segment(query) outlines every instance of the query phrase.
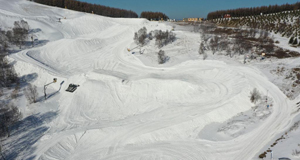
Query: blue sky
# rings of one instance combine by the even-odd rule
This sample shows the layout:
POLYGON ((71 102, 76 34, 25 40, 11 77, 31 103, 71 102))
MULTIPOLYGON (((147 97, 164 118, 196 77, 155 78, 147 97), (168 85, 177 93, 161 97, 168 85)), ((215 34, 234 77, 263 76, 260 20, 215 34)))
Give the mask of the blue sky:
POLYGON ((107 6, 135 11, 139 16, 142 11, 159 11, 164 13, 168 16, 173 19, 180 19, 190 17, 201 17, 206 18, 207 14, 212 11, 230 9, 249 7, 265 6, 278 4, 279 5, 288 3, 291 4, 295 3, 300 0, 79 0, 91 3, 99 4, 107 6))

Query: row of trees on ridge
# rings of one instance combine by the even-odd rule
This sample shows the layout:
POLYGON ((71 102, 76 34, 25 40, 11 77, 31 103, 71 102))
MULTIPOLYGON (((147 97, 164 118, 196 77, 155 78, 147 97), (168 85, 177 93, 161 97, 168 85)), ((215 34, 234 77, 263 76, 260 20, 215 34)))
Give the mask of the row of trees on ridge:
POLYGON ((140 16, 140 18, 145 18, 149 20, 159 20, 163 19, 165 20, 169 19, 169 17, 163 13, 161 12, 152 12, 146 11, 148 12, 142 12, 140 16))
POLYGON ((243 8, 233 9, 225 10, 221 10, 208 13, 207 18, 208 20, 213 19, 220 18, 224 18, 225 13, 226 14, 230 14, 231 17, 240 17, 249 16, 260 15, 261 13, 266 14, 275 13, 285 11, 289 11, 296 10, 300 9, 300 2, 298 2, 294 4, 275 5, 263 6, 259 7, 243 8))
POLYGON ((132 18, 137 18, 138 16, 136 13, 130 10, 119 9, 117 8, 113 8, 106 6, 94 4, 86 3, 87 2, 82 2, 75 0, 34 0, 34 2, 35 2, 47 5, 60 7, 62 8, 66 8, 77 11, 92 13, 99 15, 111 17, 115 17, 132 18))

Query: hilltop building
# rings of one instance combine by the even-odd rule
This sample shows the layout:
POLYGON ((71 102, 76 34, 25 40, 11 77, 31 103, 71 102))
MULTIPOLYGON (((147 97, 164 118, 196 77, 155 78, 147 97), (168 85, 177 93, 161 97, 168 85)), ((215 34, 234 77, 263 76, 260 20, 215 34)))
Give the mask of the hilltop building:
POLYGON ((229 14, 225 14, 223 18, 231 18, 231 15, 229 14))
POLYGON ((183 21, 186 22, 202 22, 203 20, 203 18, 183 18, 183 21))

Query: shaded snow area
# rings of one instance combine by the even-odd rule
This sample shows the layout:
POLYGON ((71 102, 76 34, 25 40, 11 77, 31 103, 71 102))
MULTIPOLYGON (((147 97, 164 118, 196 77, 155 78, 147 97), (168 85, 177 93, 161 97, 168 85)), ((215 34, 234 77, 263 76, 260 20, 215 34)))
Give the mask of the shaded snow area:
POLYGON ((260 102, 259 102, 255 105, 249 110, 242 112, 238 114, 226 121, 222 123, 213 123, 209 125, 205 126, 205 128, 200 132, 199 137, 205 139, 215 141, 223 141, 235 138, 247 133, 252 130, 256 127, 260 125, 263 121, 271 115, 273 110, 273 102, 270 98, 268 99, 267 97, 263 97, 260 102))
MULTIPOLYGON (((25 0, 0 0, 0 24, 3 29, 11 28, 14 21, 25 19, 28 23, 35 40, 35 47, 27 46, 9 56, 22 80, 37 86, 39 95, 37 103, 29 104, 23 95, 15 102, 22 112, 23 117, 9 138, 2 142, 4 156, 10 159, 55 160, 61 159, 78 160, 118 160, 151 159, 174 160, 246 160, 259 159, 258 155, 267 149, 279 137, 290 129, 299 118, 296 102, 299 98, 295 95, 293 101, 288 98, 280 85, 286 85, 290 83, 279 78, 273 70, 281 63, 287 64, 282 59, 277 62, 265 61, 245 64, 230 58, 210 54, 206 60, 197 52, 201 41, 199 33, 191 32, 189 28, 180 25, 175 28, 176 40, 159 49, 155 44, 155 39, 147 41, 141 49, 136 48, 133 38, 136 31, 145 26, 148 32, 156 30, 170 31, 173 27, 171 23, 153 22, 142 19, 111 18, 41 5, 25 0), (262 96, 255 104, 250 101, 250 93, 255 87, 262 96), (169 58, 165 64, 158 64, 158 51, 162 49, 169 58), (44 99, 43 89, 45 84, 52 82, 53 78, 57 78, 57 82, 47 86, 47 100, 44 99), (65 91, 71 83, 80 86, 72 93, 65 91), (62 18, 60 23, 57 18, 62 18)), ((299 160, 299 155, 292 156, 293 150, 300 150, 299 129, 288 132, 288 137, 274 147, 274 159, 284 156, 299 160)), ((297 65, 297 59, 287 60, 292 65, 297 65)))

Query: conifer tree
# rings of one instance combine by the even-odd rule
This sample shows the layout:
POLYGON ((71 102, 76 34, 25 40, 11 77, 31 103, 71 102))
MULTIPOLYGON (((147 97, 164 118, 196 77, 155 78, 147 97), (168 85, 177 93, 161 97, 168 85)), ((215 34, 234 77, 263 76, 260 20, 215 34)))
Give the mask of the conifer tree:
POLYGON ((289 44, 292 44, 294 41, 294 37, 292 36, 289 41, 289 44))

